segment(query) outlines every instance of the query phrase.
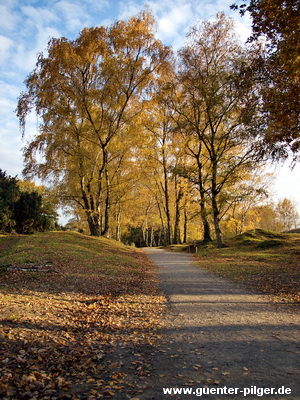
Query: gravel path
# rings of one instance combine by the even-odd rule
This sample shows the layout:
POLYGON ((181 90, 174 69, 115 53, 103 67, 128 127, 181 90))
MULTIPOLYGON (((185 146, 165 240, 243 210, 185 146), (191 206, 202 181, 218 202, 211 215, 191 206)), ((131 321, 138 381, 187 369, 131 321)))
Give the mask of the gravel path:
POLYGON ((152 260, 160 268, 161 288, 169 300, 169 305, 162 330, 163 337, 159 350, 151 352, 153 370, 143 392, 138 398, 147 400, 200 398, 209 399, 278 399, 300 400, 300 345, 299 340, 300 314, 283 305, 276 305, 271 303, 266 296, 254 294, 236 284, 216 276, 195 266, 192 256, 183 253, 171 252, 158 249, 144 249, 152 260), (162 388, 187 387, 194 389, 194 395, 164 395, 162 388), (291 394, 261 395, 260 388, 274 388, 278 390, 283 387, 291 389, 291 394), (196 390, 205 386, 213 390, 214 394, 204 394, 200 397, 196 390), (225 387, 230 388, 239 388, 236 394, 223 391, 216 391, 225 387))

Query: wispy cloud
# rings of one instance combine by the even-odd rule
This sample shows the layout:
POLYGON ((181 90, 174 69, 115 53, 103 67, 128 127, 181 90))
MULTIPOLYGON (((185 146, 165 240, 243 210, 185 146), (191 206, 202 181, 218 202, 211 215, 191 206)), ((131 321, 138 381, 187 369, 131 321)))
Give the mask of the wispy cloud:
POLYGON ((182 39, 185 34, 185 27, 193 20, 192 1, 172 0, 166 0, 162 1, 156 0, 145 1, 141 2, 137 0, 129 0, 131 1, 122 0, 120 3, 119 19, 126 19, 133 15, 137 14, 139 11, 147 6, 152 13, 157 23, 157 35, 166 45, 173 45, 176 49, 178 43, 182 44, 182 39))
MULTIPOLYGON (((26 0, 22 1, 16 0, 6 0, 5 5, 0 4, 0 132, 2 145, 0 149, 0 168, 7 170, 8 174, 21 176, 22 167, 22 154, 21 150, 24 145, 22 141, 17 118, 15 112, 17 105, 17 99, 20 93, 24 89, 23 82, 28 74, 32 71, 36 63, 38 53, 45 50, 50 38, 65 36, 72 39, 76 37, 82 28, 95 24, 96 16, 102 16, 101 10, 105 9, 109 4, 108 0, 65 0, 55 1, 51 0, 35 1, 26 0)), ((30 115, 27 122, 27 128, 26 138, 33 137, 37 129, 36 115, 30 115)), ((97 22, 101 21, 100 17, 97 22)))
POLYGON ((18 87, 11 85, 0 83, 0 111, 1 129, 0 131, 1 135, 0 158, 1 161, 0 168, 6 170, 8 174, 14 176, 21 173, 22 167, 22 155, 21 150, 23 145, 22 142, 17 119, 14 110, 16 106, 16 100, 18 93, 18 87))
POLYGON ((173 47, 177 47, 180 42, 180 45, 185 35, 187 26, 190 24, 193 18, 192 7, 190 3, 180 3, 167 10, 164 10, 161 15, 158 19, 158 35, 161 39, 161 40, 167 44, 173 44, 173 47))
POLYGON ((205 20, 214 18, 217 12, 224 12, 234 18, 236 22, 237 30, 240 35, 242 41, 246 41, 251 31, 251 26, 250 21, 247 17, 241 18, 238 12, 234 12, 230 10, 230 6, 233 0, 202 0, 200 3, 199 0, 145 0, 143 2, 136 0, 120 0, 119 19, 125 19, 138 12, 147 5, 151 10, 157 22, 157 35, 166 45, 172 45, 175 50, 182 46, 188 29, 199 20, 205 20))
POLYGON ((54 12, 49 9, 45 7, 38 7, 38 8, 31 6, 21 6, 21 11, 26 20, 27 25, 29 22, 29 20, 32 25, 40 24, 38 25, 50 25, 59 22, 59 18, 54 12))
MULTIPOLYGON (((244 41, 249 36, 251 23, 246 17, 241 18, 238 13, 230 11, 230 5, 234 0, 89 0, 0 0, 0 122, 1 145, 0 150, 0 168, 5 168, 9 174, 19 174, 22 169, 22 156, 20 150, 22 144, 17 121, 14 111, 17 105, 17 97, 24 88, 23 82, 35 66, 38 53, 45 50, 48 42, 51 37, 65 36, 73 40, 84 27, 113 23, 117 19, 125 19, 138 13, 147 3, 157 22, 157 35, 166 45, 172 45, 175 50, 182 46, 187 29, 199 19, 208 19, 214 17, 217 12, 224 11, 234 17, 237 22, 237 29, 244 41)), ((36 117, 32 116, 28 121, 28 133, 33 135, 37 128, 36 117)))
POLYGON ((133 15, 136 15, 140 10, 144 8, 145 2, 138 2, 134 0, 128 0, 130 1, 122 0, 119 3, 119 8, 118 19, 127 19, 133 15))
POLYGON ((84 6, 84 2, 80 4, 77 4, 71 1, 62 0, 56 3, 54 7, 55 12, 60 16, 61 22, 63 21, 65 30, 66 29, 69 31, 75 32, 79 32, 83 26, 87 26, 91 25, 91 17, 89 13, 88 5, 84 6))
POLYGON ((28 73, 33 69, 36 63, 38 54, 45 51, 47 47, 49 40, 53 37, 59 37, 63 34, 60 31, 52 27, 37 25, 35 28, 34 38, 30 44, 26 40, 22 39, 18 44, 11 58, 11 59, 15 66, 15 69, 19 71, 20 74, 23 73, 25 78, 28 73))
MULTIPOLYGON (((187 28, 193 24, 198 17, 204 19, 222 10, 229 9, 232 0, 202 0, 146 0, 6 0, 0 7, 0 92, 1 102, 0 117, 1 121, 0 132, 2 140, 5 144, 0 150, 0 159, 9 162, 11 171, 14 162, 13 172, 20 167, 21 156, 19 150, 22 145, 18 128, 18 122, 14 113, 17 103, 17 97, 24 88, 23 82, 35 65, 38 53, 44 51, 50 38, 55 37, 65 36, 71 39, 76 38, 80 30, 87 26, 106 24, 111 24, 117 19, 125 19, 137 13, 148 4, 157 22, 157 35, 165 44, 172 45, 175 50, 182 46, 187 28), (11 154, 18 154, 12 158, 11 154)), ((36 127, 36 120, 30 118, 28 122, 28 132, 34 134, 36 127)), ((244 31, 245 27, 241 22, 239 26, 240 31, 244 31)))
POLYGON ((4 5, 0 5, 0 25, 2 32, 8 32, 14 30, 19 23, 20 23, 21 19, 20 15, 17 12, 13 11, 13 4, 10 4, 10 2, 8 2, 4 5))
POLYGON ((250 19, 247 15, 242 17, 240 16, 239 12, 231 10, 230 7, 234 2, 231 0, 202 0, 201 2, 197 1, 194 3, 194 7, 195 15, 198 15, 200 19, 205 20, 213 19, 217 13, 222 12, 234 19, 237 33, 240 37, 244 43, 250 35, 251 31, 251 24, 250 19))
POLYGON ((9 59, 9 55, 10 53, 13 48, 14 44, 13 40, 8 37, 0 35, 0 65, 6 65, 9 59))

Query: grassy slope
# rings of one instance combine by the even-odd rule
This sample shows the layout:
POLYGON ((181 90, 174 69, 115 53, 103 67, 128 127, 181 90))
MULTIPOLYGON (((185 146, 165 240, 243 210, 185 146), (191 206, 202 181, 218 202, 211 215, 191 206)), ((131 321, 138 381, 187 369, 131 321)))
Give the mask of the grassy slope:
MULTIPOLYGON (((130 349, 155 340, 155 332, 163 307, 164 299, 158 294, 155 270, 142 253, 108 239, 97 239, 71 232, 50 232, 27 236, 0 236, 0 311, 3 319, 0 325, 0 372, 2 379, 0 386, 0 397, 11 399, 28 398, 32 399, 68 398, 72 399, 91 398, 112 398, 118 393, 134 394, 130 376, 125 377, 120 359, 131 365, 134 361, 130 349)), ((138 359, 134 365, 140 367, 143 373, 144 364, 138 359)), ((136 373, 133 367, 132 375, 136 373)))
MULTIPOLYGON (((19 283, 23 289, 32 287, 36 290, 63 291, 74 291, 80 293, 101 293, 122 292, 126 291, 126 282, 137 281, 141 283, 146 272, 141 266, 144 261, 142 255, 133 249, 125 246, 114 241, 102 238, 94 238, 73 232, 49 232, 26 236, 0 236, 0 268, 5 271, 7 265, 12 264, 12 268, 17 267, 30 268, 31 265, 48 265, 49 269, 58 273, 42 274, 16 273, 3 276, 4 282, 8 280, 9 284, 18 287, 19 283), (38 284, 32 282, 35 278, 38 284)), ((137 290, 144 290, 141 284, 137 287, 133 285, 137 290)))
POLYGON ((221 249, 217 249, 213 245, 200 247, 197 256, 197 261, 199 265, 222 276, 244 284, 253 289, 267 294, 274 295, 275 300, 297 303, 300 301, 299 285, 300 271, 300 234, 296 233, 287 233, 281 234, 258 229, 244 233, 228 241, 228 247, 221 249))

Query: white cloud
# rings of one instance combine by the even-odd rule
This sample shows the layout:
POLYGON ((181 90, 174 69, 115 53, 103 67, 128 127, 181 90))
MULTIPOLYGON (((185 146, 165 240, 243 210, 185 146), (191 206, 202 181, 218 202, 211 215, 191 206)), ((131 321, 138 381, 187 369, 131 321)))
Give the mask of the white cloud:
POLYGON ((14 53, 11 57, 11 61, 13 62, 15 66, 14 68, 19 71, 20 74, 23 74, 22 82, 26 77, 33 69, 36 63, 38 54, 45 51, 47 47, 49 40, 53 37, 57 37, 57 38, 61 36, 61 32, 54 28, 38 25, 35 28, 36 32, 35 33, 34 38, 30 43, 23 39, 22 41, 20 40, 15 49, 14 53))
POLYGON ((112 25, 115 21, 113 19, 107 18, 103 20, 96 24, 98 26, 103 26, 107 27, 112 25))
MULTIPOLYGON (((18 97, 19 93, 19 88, 17 85, 6 83, 8 82, 0 81, 0 98, 3 99, 14 99, 18 97)), ((0 113, 2 112, 2 108, 0 108, 0 113)))
POLYGON ((9 56, 14 44, 13 40, 8 37, 0 35, 0 64, 2 65, 6 63, 9 58, 9 56))
POLYGON ((95 15, 101 14, 101 12, 107 9, 112 4, 107 0, 85 0, 79 1, 73 0, 61 0, 56 2, 53 8, 55 12, 60 18, 64 28, 65 29, 73 34, 78 34, 83 28, 95 25, 95 15))
POLYGON ((229 8, 234 2, 231 0, 204 0, 200 3, 195 3, 195 15, 198 15, 198 18, 205 20, 213 19, 218 12, 224 12, 228 16, 232 18, 235 22, 235 27, 236 31, 240 38, 242 42, 246 42, 251 33, 251 21, 249 15, 246 14, 245 16, 241 17, 238 11, 234 11, 229 8))
POLYGON ((84 4, 84 2, 79 5, 75 3, 63 0, 56 3, 54 8, 61 18, 65 27, 70 31, 74 31, 79 32, 84 26, 89 25, 90 18, 88 10, 88 6, 84 4))
POLYGON ((20 16, 16 13, 12 11, 12 8, 13 4, 10 5, 9 2, 8 3, 4 5, 0 5, 0 29, 4 32, 12 31, 12 30, 16 29, 16 28, 20 22, 20 16))
POLYGON ((181 41, 184 36, 186 27, 191 21, 193 17, 191 3, 184 3, 182 4, 174 4, 171 9, 165 11, 162 15, 158 20, 158 35, 162 40, 168 44, 175 39, 178 39, 180 35, 181 41))
POLYGON ((141 11, 140 10, 144 8, 144 2, 142 3, 138 3, 133 0, 129 1, 123 0, 119 2, 119 10, 118 19, 127 19, 132 16, 137 14, 141 11))
POLYGON ((47 27, 40 26, 39 28, 38 26, 38 31, 36 37, 35 48, 31 50, 34 51, 36 54, 40 52, 45 50, 47 46, 50 39, 54 37, 58 38, 62 36, 62 34, 59 30, 54 27, 47 26, 47 27))
POLYGON ((13 101, 9 99, 4 98, 0 98, 0 103, 1 115, 0 113, 1 119, 1 121, 2 129, 4 125, 5 127, 6 121, 10 118, 10 114, 12 118, 14 117, 13 112, 16 103, 13 101))
POLYGON ((240 36, 242 41, 246 41, 251 31, 251 25, 250 18, 246 16, 242 18, 238 12, 230 10, 230 6, 233 0, 203 0, 200 2, 197 0, 151 0, 149 1, 145 0, 141 2, 137 0, 129 0, 131 1, 121 0, 120 5, 119 19, 126 19, 132 15, 136 14, 147 5, 152 12, 157 22, 157 35, 166 45, 172 45, 175 51, 182 46, 188 29, 192 26, 199 20, 205 20, 214 18, 217 12, 224 12, 232 17, 236 22, 236 28, 237 32, 240 36))
POLYGON ((134 0, 129 1, 123 0, 120 3, 120 10, 118 18, 121 19, 126 19, 133 15, 137 14, 147 6, 152 13, 157 23, 157 35, 166 45, 173 45, 175 49, 181 46, 183 38, 184 39, 186 27, 193 22, 193 1, 172 0, 166 0, 162 1, 156 0, 149 1, 145 0, 141 2, 134 0))
POLYGON ((1 164, 0 167, 3 171, 6 171, 8 175, 12 176, 16 176, 17 174, 20 179, 22 177, 23 163, 23 159, 21 149, 22 147, 22 143, 15 139, 12 132, 11 136, 13 140, 11 142, 6 139, 4 146, 1 146, 0 153, 1 164), (17 152, 16 149, 21 150, 17 152))
MULTIPOLYGON (((22 155, 20 150, 23 145, 17 119, 14 113, 17 103, 17 97, 24 88, 22 83, 26 77, 34 68, 38 53, 45 50, 50 38, 65 36, 70 39, 74 39, 85 26, 108 25, 114 22, 117 18, 124 19, 136 14, 148 4, 157 22, 158 37, 167 45, 172 45, 175 50, 182 46, 187 29, 196 23, 198 19, 206 20, 214 17, 217 12, 223 11, 236 21, 236 29, 244 42, 251 32, 251 22, 249 16, 240 17, 239 13, 229 10, 233 0, 69 0, 0 0, 0 74, 2 81, 0 85, 0 118, 1 122, 0 127, 1 144, 0 151, 0 168, 5 169, 11 175, 21 174, 22 166, 22 155)), ((277 192, 281 197, 285 196, 300 198, 300 193, 296 191, 294 183, 299 180, 300 172, 297 168, 294 172, 283 170, 280 185, 282 192, 277 192), (290 176, 290 184, 287 186, 288 176, 290 176)), ((33 137, 37 130, 37 119, 33 112, 28 119, 28 128, 26 132, 26 139, 33 137)))
MULTIPOLYGON (((283 198, 285 197, 296 201, 300 201, 300 186, 295 183, 300 175, 300 164, 297 164, 292 170, 290 167, 290 160, 284 164, 280 166, 275 166, 274 171, 278 174, 277 177, 276 193, 278 198, 283 198)), ((300 207, 300 202, 299 205, 300 207)))
POLYGON ((30 21, 31 24, 34 25, 38 24, 39 25, 55 23, 59 21, 59 19, 55 13, 44 7, 38 7, 26 6, 22 6, 21 10, 24 16, 27 17, 27 23, 30 21))
POLYGON ((13 177, 17 176, 20 180, 22 178, 23 164, 23 158, 21 150, 19 152, 15 152, 17 147, 12 143, 10 143, 12 147, 4 145, 4 148, 1 148, 0 151, 1 164, 0 167, 3 171, 6 171, 7 175, 13 176, 13 177))
POLYGON ((202 0, 201 2, 197 2, 195 5, 195 9, 197 14, 201 19, 206 20, 213 18, 218 12, 225 12, 227 15, 230 14, 230 5, 234 2, 231 0, 217 0, 213 1, 209 0, 202 0))
POLYGON ((241 41, 245 43, 250 36, 251 34, 251 21, 249 16, 247 15, 242 18, 241 17, 235 18, 235 27, 236 31, 239 36, 241 40, 241 41))
MULTIPOLYGON (((92 0, 85 0, 86 3, 91 5, 91 6, 95 7, 100 10, 103 10, 111 5, 111 4, 116 5, 114 1, 112 0, 96 0, 98 1, 92 0)), ((82 2, 79 1, 80 5, 82 2)))
POLYGON ((22 146, 22 141, 17 118, 14 112, 16 105, 15 97, 18 91, 17 88, 12 86, 1 83, 0 86, 1 95, 0 102, 0 112, 1 126, 0 135, 1 139, 0 154, 0 167, 2 170, 6 170, 9 175, 13 176, 17 175, 21 176, 21 172, 23 167, 22 162, 22 154, 21 150, 22 146), (12 98, 7 98, 3 97, 7 90, 7 96, 12 98))

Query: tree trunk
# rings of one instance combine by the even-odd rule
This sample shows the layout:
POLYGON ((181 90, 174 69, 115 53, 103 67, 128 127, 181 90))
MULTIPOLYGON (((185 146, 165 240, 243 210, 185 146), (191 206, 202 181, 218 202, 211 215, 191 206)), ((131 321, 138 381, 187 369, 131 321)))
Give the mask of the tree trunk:
MULTIPOLYGON (((159 213, 161 224, 161 226, 163 230, 163 244, 168 244, 168 235, 167 230, 165 226, 163 215, 161 208, 161 206, 157 197, 156 196, 156 200, 159 213)), ((161 242, 162 236, 162 232, 160 228, 160 244, 161 242)))
POLYGON ((143 246, 144 246, 148 247, 147 238, 147 232, 148 230, 147 225, 143 224, 142 229, 142 234, 143 246))
POLYGON ((120 202, 117 206, 116 217, 115 216, 116 222, 116 239, 117 241, 121 241, 121 209, 120 202))
POLYGON ((200 198, 200 214, 202 222, 203 228, 203 241, 206 242, 211 242, 212 240, 210 230, 210 226, 207 218, 206 203, 206 195, 203 182, 202 165, 200 161, 199 157, 197 158, 198 170, 198 179, 200 198))
POLYGON ((171 222, 170 208, 169 203, 169 190, 167 168, 167 164, 165 152, 164 147, 163 149, 163 160, 164 180, 164 188, 165 204, 165 208, 167 223, 167 243, 169 246, 172 242, 171 222))
POLYGON ((225 247, 225 245, 223 241, 223 237, 222 232, 220 228, 220 222, 219 213, 220 215, 218 208, 217 203, 214 197, 213 197, 212 201, 212 205, 214 222, 215 233, 216 235, 217 247, 220 248, 225 247))
POLYGON ((81 190, 85 213, 87 218, 87 222, 89 227, 90 235, 93 236, 101 236, 101 217, 99 211, 94 209, 94 202, 92 194, 90 193, 84 183, 84 179, 82 179, 81 182, 81 190))
POLYGON ((149 228, 147 228, 145 232, 145 243, 146 247, 149 247, 149 228))
POLYGON ((187 233, 188 219, 186 207, 184 209, 184 226, 183 239, 183 243, 187 243, 187 233))
POLYGON ((151 206, 151 199, 150 199, 147 206, 143 223, 142 227, 143 237, 143 242, 144 242, 143 246, 149 247, 149 242, 148 225, 148 216, 151 206))
POLYGON ((159 230, 159 232, 157 240, 157 246, 161 246, 162 238, 162 227, 160 227, 159 230))
POLYGON ((156 246, 154 236, 154 231, 153 226, 151 226, 150 231, 150 247, 154 247, 156 246))
POLYGON ((106 189, 105 205, 104 212, 104 226, 102 231, 101 234, 103 236, 109 237, 110 220, 110 182, 108 173, 107 169, 105 169, 106 189))
POLYGON ((181 213, 180 206, 181 200, 183 196, 183 190, 181 186, 179 184, 179 190, 178 188, 178 184, 177 177, 175 177, 175 192, 176 196, 175 205, 175 215, 174 232, 174 236, 173 243, 175 244, 179 244, 181 243, 180 230, 180 225, 181 213))
POLYGON ((99 215, 91 214, 92 213, 88 211, 86 212, 87 216, 87 220, 91 236, 95 236, 99 237, 101 234, 100 224, 100 220, 99 215))
POLYGON ((223 240, 223 236, 220 227, 220 214, 217 201, 218 192, 217 187, 217 167, 216 163, 213 162, 212 169, 211 192, 212 196, 212 203, 213 215, 215 232, 216 236, 217 246, 219 248, 225 247, 223 240))

